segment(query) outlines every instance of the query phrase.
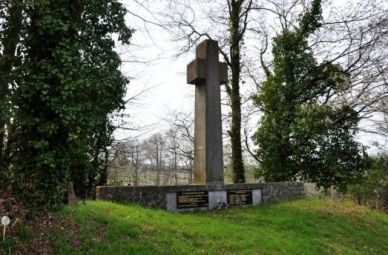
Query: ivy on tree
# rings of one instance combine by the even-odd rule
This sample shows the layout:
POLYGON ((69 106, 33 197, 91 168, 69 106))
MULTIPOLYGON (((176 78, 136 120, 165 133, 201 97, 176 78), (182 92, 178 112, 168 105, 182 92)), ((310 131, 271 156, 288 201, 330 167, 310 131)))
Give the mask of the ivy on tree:
POLYGON ((300 18, 298 27, 292 30, 284 29, 273 41, 273 72, 269 73, 260 93, 254 97, 255 103, 264 113, 257 131, 253 137, 255 144, 259 146, 256 157, 261 161, 258 171, 258 176, 264 176, 267 181, 281 181, 300 180, 316 183, 318 187, 328 188, 334 186, 340 189, 345 189, 348 183, 356 180, 364 167, 363 154, 363 148, 354 139, 355 132, 359 119, 357 112, 345 104, 329 104, 324 97, 328 91, 340 90, 346 88, 349 83, 349 75, 340 66, 325 61, 320 64, 315 59, 312 51, 308 44, 308 37, 320 28, 321 14, 321 0, 314 0, 310 9, 300 18))
POLYGON ((0 178, 4 179, 3 174, 9 163, 10 145, 11 130, 10 130, 12 115, 10 100, 11 91, 10 86, 12 79, 14 75, 13 68, 18 61, 17 47, 19 42, 22 23, 22 5, 16 1, 10 1, 8 2, 0 3, 0 83, 0 178))
POLYGON ((70 180, 76 181, 75 190, 83 196, 92 188, 98 175, 98 165, 101 161, 100 155, 111 141, 113 127, 108 117, 111 113, 124 107, 124 97, 127 80, 120 71, 121 60, 114 50, 115 42, 112 38, 112 34, 118 34, 118 40, 125 44, 129 43, 133 31, 126 26, 124 18, 126 10, 117 0, 78 0, 74 1, 56 0, 26 5, 24 11, 26 18, 22 42, 23 59, 21 65, 17 67, 17 87, 11 100, 15 108, 15 117, 14 124, 17 128, 17 135, 13 144, 12 164, 9 173, 13 191, 33 207, 45 209, 57 209, 61 205, 70 180))

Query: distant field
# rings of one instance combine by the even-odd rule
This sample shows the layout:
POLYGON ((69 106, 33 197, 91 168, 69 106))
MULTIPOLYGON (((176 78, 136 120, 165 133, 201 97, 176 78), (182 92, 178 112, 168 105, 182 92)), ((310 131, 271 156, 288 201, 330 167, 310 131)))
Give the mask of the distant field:
POLYGON ((55 245, 60 254, 195 254, 380 254, 388 254, 388 215, 381 212, 372 211, 349 202, 313 199, 292 201, 274 205, 266 205, 253 208, 233 209, 221 212, 204 212, 188 214, 169 213, 162 210, 146 209, 136 205, 124 205, 98 201, 91 201, 76 207, 66 207, 60 214, 66 218, 77 223, 80 227, 75 234, 78 239, 75 244, 73 238, 64 234, 59 230, 53 233, 56 240, 55 245))

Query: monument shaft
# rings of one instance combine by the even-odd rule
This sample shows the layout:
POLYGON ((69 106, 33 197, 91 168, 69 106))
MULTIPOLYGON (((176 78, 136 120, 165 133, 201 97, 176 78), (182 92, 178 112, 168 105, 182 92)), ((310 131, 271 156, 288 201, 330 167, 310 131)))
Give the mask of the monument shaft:
POLYGON ((216 41, 206 40, 196 48, 196 57, 198 58, 188 65, 188 83, 196 85, 195 96, 195 140, 194 179, 196 184, 215 183, 224 183, 222 133, 221 99, 220 98, 220 83, 227 81, 227 69, 226 64, 219 63, 218 44, 216 41))

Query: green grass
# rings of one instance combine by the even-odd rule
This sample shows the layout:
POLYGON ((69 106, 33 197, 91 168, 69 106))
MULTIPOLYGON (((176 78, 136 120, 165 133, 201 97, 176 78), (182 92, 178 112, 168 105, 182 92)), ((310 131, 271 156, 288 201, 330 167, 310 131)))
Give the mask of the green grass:
POLYGON ((81 225, 78 234, 81 241, 76 249, 67 236, 57 233, 56 247, 61 254, 194 254, 380 254, 388 254, 388 215, 381 212, 372 211, 349 202, 325 200, 298 200, 272 205, 268 205, 250 208, 228 210, 219 213, 209 212, 202 212, 186 214, 169 213, 161 210, 148 209, 135 205, 125 205, 99 201, 91 201, 75 207, 66 207, 60 214, 81 225))

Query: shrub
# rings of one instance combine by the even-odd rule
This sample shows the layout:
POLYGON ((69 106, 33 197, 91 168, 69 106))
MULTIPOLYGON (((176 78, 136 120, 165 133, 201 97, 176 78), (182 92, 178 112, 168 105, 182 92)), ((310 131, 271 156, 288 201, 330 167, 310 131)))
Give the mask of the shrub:
POLYGON ((354 185, 351 185, 348 190, 348 194, 360 204, 366 205, 373 208, 385 210, 388 211, 388 155, 381 155, 371 160, 372 160, 372 165, 370 169, 364 173, 363 177, 359 183, 354 185))

